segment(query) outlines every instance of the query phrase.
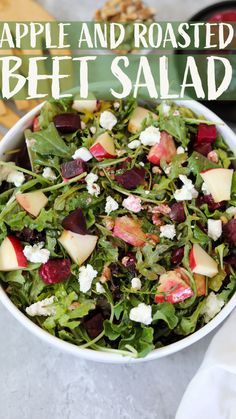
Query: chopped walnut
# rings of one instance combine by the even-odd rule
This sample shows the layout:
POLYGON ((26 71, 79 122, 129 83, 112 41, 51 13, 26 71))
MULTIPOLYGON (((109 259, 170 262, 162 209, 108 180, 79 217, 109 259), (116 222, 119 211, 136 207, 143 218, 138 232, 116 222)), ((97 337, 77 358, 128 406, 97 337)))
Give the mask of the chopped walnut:
POLYGON ((104 5, 101 9, 96 10, 94 20, 99 21, 121 22, 146 21, 153 21, 156 11, 155 9, 145 5, 141 0, 107 0, 104 5))
POLYGON ((156 206, 152 208, 151 212, 154 214, 158 214, 167 215, 171 212, 171 208, 167 205, 166 204, 162 204, 157 206, 156 206))
POLYGON ((79 307, 81 303, 77 301, 78 302, 74 302, 71 304, 70 305, 68 308, 71 312, 72 311, 79 307))
POLYGON ((159 219, 160 215, 158 212, 157 214, 153 214, 152 216, 152 220, 153 224, 157 226, 161 226, 165 224, 164 223, 160 218, 159 219))
POLYGON ((152 168, 152 173, 155 174, 162 174, 162 170, 159 168, 161 167, 155 166, 152 168))
POLYGON ((113 217, 104 217, 103 222, 104 226, 110 231, 112 231, 114 227, 115 222, 114 221, 112 218, 113 217))
POLYGON ((211 151, 207 154, 207 159, 215 163, 218 163, 219 159, 218 155, 216 151, 213 150, 211 151))
POLYGON ((100 282, 104 283, 110 280, 111 278, 111 270, 108 266, 104 266, 101 277, 100 278, 100 282))
POLYGON ((148 233, 147 232, 146 237, 147 239, 150 244, 154 246, 155 245, 159 243, 160 241, 159 237, 156 234, 148 233))

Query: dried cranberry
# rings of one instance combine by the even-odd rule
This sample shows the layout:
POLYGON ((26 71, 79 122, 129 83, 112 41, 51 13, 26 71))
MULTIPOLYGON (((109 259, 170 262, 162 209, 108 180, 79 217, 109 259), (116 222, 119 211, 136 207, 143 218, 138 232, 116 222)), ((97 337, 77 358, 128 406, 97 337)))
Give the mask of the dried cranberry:
POLYGON ((63 113, 65 114, 60 114, 55 116, 53 120, 54 123, 57 129, 62 133, 71 133, 76 131, 81 128, 81 124, 80 117, 78 114, 72 113, 63 113))
POLYGON ((209 125, 202 123, 198 125, 197 138, 197 143, 203 143, 201 142, 207 143, 205 142, 211 143, 215 141, 217 136, 217 132, 216 127, 215 125, 209 125))
POLYGON ((126 255, 127 259, 125 265, 125 266, 131 273, 135 273, 136 271, 136 266, 137 260, 135 254, 131 252, 128 252, 126 255))
POLYGON ((62 164, 61 167, 62 177, 65 179, 69 179, 79 175, 87 171, 87 164, 81 159, 76 159, 62 164))
POLYGON ((208 154, 208 153, 212 151, 212 147, 211 143, 203 142, 201 143, 196 143, 193 145, 193 149, 197 152, 205 156, 206 158, 208 154))
POLYGON ((39 232, 36 230, 31 230, 30 228, 26 227, 25 227, 20 231, 15 231, 14 234, 20 241, 24 241, 29 243, 31 244, 35 244, 35 242, 40 242, 45 241, 45 232, 39 232))
POLYGON ((217 203, 216 204, 211 194, 207 195, 198 196, 198 197, 196 200, 196 204, 199 208, 200 207, 204 204, 207 204, 208 206, 209 211, 213 212, 214 211, 218 209, 222 209, 226 205, 226 201, 222 201, 217 203))
POLYGON ((71 263, 69 259, 51 259, 40 267, 39 272, 39 274, 43 281, 47 284, 54 284, 62 282, 67 279, 68 279, 71 273, 71 263))
POLYGON ((233 219, 223 225, 223 233, 224 237, 227 242, 236 246, 236 219, 233 219))
POLYGON ((146 173, 144 168, 138 168, 134 167, 120 175, 116 175, 115 178, 117 182, 125 188, 129 190, 134 189, 139 186, 139 185, 144 183, 145 176, 145 172, 146 173))
POLYGON ((87 226, 86 225, 86 221, 83 212, 81 208, 77 208, 77 209, 64 218, 63 222, 62 220, 62 225, 64 229, 69 230, 75 233, 81 234, 83 235, 88 234, 87 226))
POLYGON ((172 221, 174 221, 180 223, 185 221, 186 217, 185 215, 183 203, 179 202, 176 202, 178 203, 174 203, 171 207, 171 210, 169 215, 172 221))
POLYGON ((172 249, 171 258, 171 263, 175 265, 179 265, 181 262, 184 256, 184 246, 173 250, 172 249))
POLYGON ((83 322, 83 324, 88 335, 91 339, 92 339, 96 338, 103 330, 103 323, 104 319, 102 314, 100 313, 96 313, 96 314, 87 319, 86 318, 83 322))

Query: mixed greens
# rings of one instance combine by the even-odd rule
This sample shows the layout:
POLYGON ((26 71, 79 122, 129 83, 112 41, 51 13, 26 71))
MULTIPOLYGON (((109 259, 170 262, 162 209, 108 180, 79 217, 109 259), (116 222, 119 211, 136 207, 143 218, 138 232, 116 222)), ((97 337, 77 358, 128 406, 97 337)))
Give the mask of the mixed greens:
POLYGON ((6 161, 0 162, 1 195, 0 200, 0 281, 7 294, 17 307, 34 322, 55 336, 84 348, 116 353, 133 357, 144 357, 152 350, 175 342, 196 331, 217 314, 235 292, 236 276, 234 269, 236 262, 236 175, 233 169, 234 156, 218 132, 214 123, 194 114, 190 109, 171 103, 137 105, 136 101, 99 102, 95 100, 85 101, 76 98, 72 100, 51 101, 44 104, 31 129, 26 130, 24 143, 16 150, 8 150, 6 161))

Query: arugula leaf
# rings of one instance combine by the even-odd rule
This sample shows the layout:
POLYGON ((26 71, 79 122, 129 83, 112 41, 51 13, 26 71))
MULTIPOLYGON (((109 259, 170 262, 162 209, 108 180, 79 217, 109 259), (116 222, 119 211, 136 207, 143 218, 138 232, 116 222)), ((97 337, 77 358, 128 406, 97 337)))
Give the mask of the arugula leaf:
POLYGON ((129 335, 130 336, 122 338, 119 344, 119 349, 123 350, 127 350, 127 348, 133 348, 137 351, 138 357, 143 357, 147 355, 150 351, 154 349, 153 338, 153 334, 154 332, 152 327, 141 326, 134 329, 134 333, 129 335))
POLYGON ((15 271, 9 272, 3 275, 1 275, 1 279, 5 282, 9 283, 14 282, 23 285, 25 283, 25 279, 23 275, 21 270, 19 270, 15 271))
POLYGON ((181 145, 182 144, 184 148, 188 145, 189 140, 187 136, 186 126, 182 117, 181 116, 177 116, 169 115, 168 118, 160 118, 160 130, 162 130, 166 131, 174 137, 181 141, 181 145))
POLYGON ((225 279, 227 275, 225 271, 222 268, 215 276, 209 279, 208 284, 209 288, 214 291, 217 292, 218 292, 222 285, 224 280, 225 279))
POLYGON ((40 112, 39 119, 40 128, 42 129, 46 129, 53 120, 54 117, 58 114, 65 112, 71 111, 71 109, 72 99, 62 99, 57 101, 53 100, 46 102, 42 108, 40 112))
POLYGON ((226 302, 224 303, 228 302, 229 298, 232 296, 236 289, 236 275, 234 274, 230 276, 229 281, 226 287, 218 294, 219 298, 223 299, 226 302))
POLYGON ((195 151, 194 151, 189 158, 188 162, 188 166, 190 170, 193 174, 197 175, 201 172, 205 171, 212 168, 219 168, 219 165, 207 159, 206 157, 199 153, 195 151))
POLYGON ((154 307, 153 312, 153 321, 156 321, 161 320, 165 322, 171 330, 175 328, 177 326, 178 322, 178 318, 175 314, 175 309, 174 305, 167 303, 169 302, 164 302, 154 307))
POLYGON ((50 154, 54 156, 63 157, 70 157, 71 155, 70 150, 61 137, 58 132, 53 123, 50 123, 48 127, 42 131, 36 132, 29 134, 29 138, 33 139, 36 141, 32 144, 31 148, 33 151, 42 155, 46 155, 50 154))
POLYGON ((194 239, 192 239, 192 242, 195 243, 200 243, 205 244, 209 243, 210 240, 208 236, 196 225, 194 228, 193 233, 194 239))
POLYGON ((179 335, 184 335, 184 336, 188 335, 192 333, 196 330, 198 319, 201 313, 202 308, 204 304, 204 301, 203 301, 201 302, 200 302, 195 310, 190 316, 182 317, 179 324, 175 330, 175 332, 179 335))

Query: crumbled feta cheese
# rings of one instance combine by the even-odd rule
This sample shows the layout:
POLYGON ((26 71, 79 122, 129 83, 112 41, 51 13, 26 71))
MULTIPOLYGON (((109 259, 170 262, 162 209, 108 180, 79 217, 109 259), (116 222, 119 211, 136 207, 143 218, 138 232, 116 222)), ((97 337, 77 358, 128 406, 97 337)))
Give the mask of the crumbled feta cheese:
POLYGON ((160 237, 164 237, 173 240, 176 235, 176 232, 175 225, 171 224, 165 224, 167 225, 160 226, 160 233, 161 231, 160 237))
POLYGON ((117 201, 110 196, 109 195, 106 199, 105 211, 108 215, 113 211, 117 210, 119 207, 119 205, 117 201))
POLYGON ((217 295, 213 292, 211 292, 208 296, 203 307, 201 311, 201 313, 204 317, 205 322, 208 323, 215 315, 219 313, 224 304, 224 300, 222 299, 217 295))
POLYGON ((44 299, 35 303, 26 308, 26 312, 29 316, 33 317, 34 316, 50 316, 55 315, 56 311, 55 307, 51 307, 52 304, 56 301, 56 297, 54 296, 50 296, 52 297, 46 298, 44 299))
POLYGON ((78 281, 80 285, 80 291, 84 293, 85 293, 90 290, 92 283, 93 279, 96 278, 98 272, 89 264, 86 265, 88 266, 83 266, 79 268, 79 274, 78 281))
POLYGON ((182 181, 183 185, 181 189, 177 189, 174 193, 174 198, 178 201, 192 200, 192 198, 197 198, 198 194, 197 190, 195 189, 193 184, 191 180, 186 177, 186 175, 179 175, 179 179, 182 181))
POLYGON ((105 111, 101 113, 100 118, 100 126, 105 129, 112 130, 113 128, 117 123, 117 119, 114 114, 108 111, 105 111))
POLYGON ((171 170, 171 164, 167 166, 164 170, 165 174, 168 175, 170 174, 171 170))
POLYGON ((105 292, 105 288, 103 286, 100 282, 97 282, 96 285, 96 292, 100 294, 104 293, 105 292))
POLYGON ((149 305, 144 304, 146 303, 139 303, 138 306, 131 309, 129 315, 130 320, 148 325, 151 324, 152 320, 152 307, 149 305))
POLYGON ((98 180, 98 176, 97 175, 93 173, 90 173, 86 176, 85 180, 87 185, 87 189, 89 194, 94 195, 97 197, 99 196, 100 192, 100 186, 96 183, 94 183, 98 180))
POLYGON ((139 165, 143 167, 145 166, 145 163, 143 162, 139 162, 139 165))
POLYGON ((25 180, 25 177, 23 173, 16 170, 11 170, 7 177, 7 182, 12 183, 17 187, 21 186, 25 180))
POLYGON ((140 278, 136 277, 134 277, 133 279, 132 277, 131 284, 132 288, 137 290, 141 289, 142 286, 140 278))
POLYGON ((93 156, 90 152, 86 147, 82 147, 78 149, 77 149, 73 155, 73 159, 82 159, 82 160, 87 162, 88 161, 92 159, 93 157, 93 156))
POLYGON ((152 126, 150 126, 140 133, 140 138, 139 136, 141 143, 145 146, 152 146, 160 142, 160 138, 161 136, 159 128, 152 126))
POLYGON ((82 120, 81 122, 81 128, 83 131, 86 127, 86 125, 82 120))
POLYGON ((204 181, 201 188, 201 189, 204 195, 209 195, 210 193, 209 188, 208 190, 207 185, 204 181))
POLYGON ((228 209, 227 207, 226 213, 230 216, 232 217, 236 215, 236 207, 232 206, 231 205, 228 209))
POLYGON ((125 208, 132 212, 136 213, 140 212, 142 208, 141 203, 141 199, 132 195, 130 195, 125 199, 123 200, 122 205, 125 208))
POLYGON ((185 152, 184 148, 181 146, 177 147, 177 151, 176 149, 177 154, 181 154, 185 152))
POLYGON ((54 171, 49 167, 45 167, 43 170, 42 176, 46 179, 50 180, 51 181, 55 180, 57 177, 54 171))
POLYGON ((46 263, 49 259, 50 255, 50 251, 47 249, 43 248, 44 244, 45 243, 41 242, 37 244, 32 245, 34 246, 28 245, 27 244, 23 250, 23 252, 24 254, 27 259, 28 260, 33 263, 46 263))
POLYGON ((166 116, 170 115, 169 114, 169 112, 171 108, 170 106, 164 103, 163 102, 162 108, 163 114, 166 116))
POLYGON ((135 140, 131 141, 128 145, 128 148, 134 150, 132 149, 136 149, 141 145, 141 141, 139 140, 135 140))
POLYGON ((91 126, 90 128, 90 132, 94 135, 96 132, 96 127, 95 126, 91 126))
POLYGON ((222 221, 220 220, 208 219, 208 236, 214 240, 215 242, 221 236, 222 232, 222 221))
POLYGON ((114 109, 117 110, 120 108, 120 103, 118 102, 114 102, 113 105, 114 109))

